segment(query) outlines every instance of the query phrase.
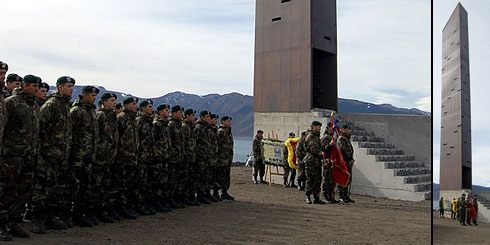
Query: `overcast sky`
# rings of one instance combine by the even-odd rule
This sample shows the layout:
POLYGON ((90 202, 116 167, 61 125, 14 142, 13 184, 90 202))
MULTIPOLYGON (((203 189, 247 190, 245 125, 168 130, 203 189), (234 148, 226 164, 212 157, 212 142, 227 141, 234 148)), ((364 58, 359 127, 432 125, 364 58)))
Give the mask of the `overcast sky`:
POLYGON ((488 84, 488 58, 490 55, 490 50, 488 46, 488 41, 490 38, 490 19, 488 15, 490 12, 490 1, 486 0, 434 0, 434 99, 433 97, 434 108, 433 114, 434 118, 434 146, 433 150, 434 182, 439 183, 440 169, 440 150, 441 94, 442 34, 442 30, 457 4, 459 1, 468 12, 469 34, 470 84, 472 123, 472 162, 473 184, 486 186, 490 186, 490 142, 489 138, 490 132, 490 118, 488 104, 488 90, 490 87, 488 84))
MULTIPOLYGON (((44 1, 18 0, 2 2, 0 48, 0 60, 8 62, 12 71, 24 75, 30 73, 38 75, 52 85, 60 75, 71 75, 81 84, 98 84, 112 90, 128 92, 141 97, 156 97, 176 90, 198 94, 239 92, 251 96, 253 92, 253 69, 255 0, 146 0, 142 1, 48 0, 44 1)), ((339 96, 377 103, 390 103, 400 107, 417 108, 430 112, 430 4, 428 0, 338 0, 339 96)))

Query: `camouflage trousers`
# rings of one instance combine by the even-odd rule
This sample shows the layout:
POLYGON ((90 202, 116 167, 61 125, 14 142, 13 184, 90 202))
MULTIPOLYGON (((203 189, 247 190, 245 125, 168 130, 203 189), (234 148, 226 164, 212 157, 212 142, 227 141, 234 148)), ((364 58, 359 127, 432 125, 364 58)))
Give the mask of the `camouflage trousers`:
POLYGON ((220 188, 222 189, 222 192, 227 192, 230 186, 230 177, 231 167, 231 163, 228 164, 223 166, 223 165, 217 167, 217 173, 216 178, 220 188))
POLYGON ((124 192, 124 187, 127 181, 127 174, 125 170, 124 163, 116 160, 113 165, 109 167, 112 174, 109 183, 110 181, 109 201, 109 205, 112 207, 121 207, 126 205, 125 201, 124 192))
POLYGON ((161 201, 163 198, 163 191, 162 187, 165 183, 162 172, 163 172, 163 163, 150 163, 152 164, 148 165, 147 172, 147 178, 146 201, 149 202, 161 201))
POLYGON ((348 184, 347 183, 346 187, 338 186, 340 198, 348 198, 350 195, 349 190, 351 185, 352 177, 352 164, 350 160, 346 160, 345 162, 349 172, 351 176, 349 179, 348 184))
POLYGON ((206 173, 206 166, 207 166, 206 162, 202 161, 198 161, 196 165, 196 181, 195 186, 197 194, 198 193, 203 193, 205 192, 207 188, 206 173))
POLYGON ((298 183, 303 182, 307 181, 306 180, 305 164, 304 163, 302 164, 298 164, 298 168, 297 181, 298 183))
POLYGON ((65 192, 64 196, 69 202, 73 204, 73 212, 77 214, 84 214, 95 207, 95 201, 96 200, 92 199, 91 192, 94 191, 94 187, 91 186, 92 170, 92 160, 69 160, 69 165, 67 173, 67 180, 65 192))
POLYGON ((111 166, 113 162, 112 160, 107 163, 103 165, 94 163, 92 166, 92 172, 91 185, 93 188, 90 192, 90 197, 93 201, 94 199, 95 207, 100 210, 103 210, 108 207, 113 207, 116 205, 114 195, 115 197, 114 189, 111 185, 111 176, 112 174, 110 170, 111 166))
POLYGON ((187 177, 186 190, 188 195, 193 195, 198 192, 199 192, 199 182, 200 168, 197 162, 190 162, 189 164, 188 162, 189 170, 187 177))
POLYGON ((147 177, 148 163, 139 163, 132 167, 133 174, 128 183, 129 185, 126 186, 126 195, 132 204, 137 206, 143 204, 147 199, 147 177))
POLYGON ((189 164, 185 162, 182 162, 179 166, 175 168, 175 176, 177 177, 176 181, 176 185, 175 194, 177 196, 183 195, 186 191, 189 169, 189 164))
POLYGON ((61 212, 66 213, 71 209, 71 204, 64 196, 66 186, 67 170, 67 163, 65 160, 55 159, 46 159, 42 157, 39 157, 37 166, 34 172, 34 180, 32 200, 32 208, 34 216, 45 215, 47 211, 49 215, 57 215, 61 212))
POLYGON ((141 204, 143 201, 143 197, 141 191, 146 185, 145 174, 145 170, 141 164, 135 165, 115 163, 112 168, 112 172, 111 185, 113 189, 114 187, 113 193, 114 191, 115 206, 125 206, 129 207, 135 205, 141 204))
POLYGON ((323 169, 322 174, 322 194, 325 196, 329 196, 333 197, 334 195, 334 188, 335 186, 333 182, 332 170, 333 170, 331 166, 325 166, 325 165, 321 168, 323 169))
POLYGON ((461 223, 465 223, 466 221, 466 210, 462 208, 461 207, 458 211, 459 217, 459 222, 461 223))
POLYGON ((322 171, 321 164, 320 160, 314 159, 316 158, 310 158, 312 159, 305 160, 306 184, 306 195, 310 195, 312 194, 316 196, 320 193, 321 186, 322 180, 322 171))
POLYGON ((292 168, 288 165, 287 165, 283 167, 284 173, 283 180, 284 178, 284 183, 294 184, 295 179, 296 175, 296 169, 292 168), (289 178, 289 183, 288 181, 289 178), (290 175, 290 179, 289 177, 290 175))
POLYGON ((205 172, 206 190, 216 190, 220 188, 220 187, 217 181, 217 166, 215 165, 207 165, 205 168, 205 172))
POLYGON ((264 162, 260 160, 255 160, 254 158, 253 171, 253 175, 255 178, 259 174, 260 179, 264 179, 263 178, 265 174, 265 166, 264 162))
POLYGON ((35 156, 13 157, 7 156, 9 157, 3 157, 0 161, 0 219, 4 218, 17 219, 21 216, 25 208, 26 203, 30 200, 32 192, 32 187, 33 181, 32 179, 35 161, 34 160, 35 156))

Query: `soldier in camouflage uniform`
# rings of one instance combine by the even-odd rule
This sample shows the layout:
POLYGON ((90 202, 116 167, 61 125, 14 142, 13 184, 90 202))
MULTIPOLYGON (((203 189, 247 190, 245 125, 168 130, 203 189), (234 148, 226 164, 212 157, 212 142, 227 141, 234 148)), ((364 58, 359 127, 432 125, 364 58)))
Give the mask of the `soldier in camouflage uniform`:
POLYGON ((31 236, 23 230, 16 224, 21 220, 21 215, 27 202, 30 198, 32 187, 32 176, 37 155, 37 141, 39 130, 39 107, 36 102, 35 94, 41 79, 32 75, 26 75, 23 80, 22 88, 15 90, 13 95, 5 100, 8 113, 8 119, 3 137, 1 141, 0 180, 0 241, 12 240, 11 236, 27 238, 31 236))
POLYGON ((19 88, 23 79, 19 75, 12 73, 7 76, 6 82, 6 86, 4 87, 3 88, 4 97, 6 98, 12 96, 14 89, 19 88))
MULTIPOLYGON (((289 164, 289 151, 286 145, 284 145, 283 156, 283 164, 284 164, 283 168, 284 172, 283 181, 283 186, 286 187, 293 187, 293 188, 297 187, 294 183, 294 182, 296 175, 296 169, 290 167, 289 164), (288 179, 289 177, 289 186, 288 183, 288 179)), ((295 138, 295 134, 294 132, 290 132, 289 134, 289 138, 295 138)))
POLYGON ((117 103, 115 109, 116 117, 121 111, 122 113, 123 107, 121 103, 117 103))
POLYGON ((201 204, 196 200, 196 196, 198 184, 198 174, 199 168, 196 162, 196 138, 194 134, 195 111, 189 108, 184 111, 184 116, 185 120, 182 124, 183 140, 183 162, 182 167, 186 168, 187 174, 182 178, 186 178, 187 182, 186 183, 184 194, 187 205, 197 206, 201 204))
POLYGON ((72 125, 72 142, 70 155, 68 161, 67 186, 65 194, 66 198, 73 204, 73 211, 72 216, 74 225, 86 227, 91 227, 98 224, 98 220, 95 216, 95 200, 90 199, 89 191, 94 188, 90 186, 92 171, 92 163, 95 156, 96 138, 98 131, 96 120, 94 102, 100 90, 93 86, 84 86, 81 93, 70 110, 72 125))
POLYGON ((170 136, 170 154, 168 164, 169 171, 168 182, 168 186, 170 193, 170 203, 172 208, 184 208, 185 206, 182 202, 182 192, 185 185, 186 184, 182 185, 182 180, 179 179, 183 171, 181 166, 183 161, 183 142, 182 123, 182 119, 184 108, 179 105, 174 105, 171 110, 172 114, 169 124, 168 124, 170 136))
POLYGON ((213 196, 210 192, 207 192, 207 197, 212 201, 223 201, 219 195, 218 191, 220 187, 217 181, 218 154, 217 126, 218 115, 214 114, 211 114, 208 129, 209 136, 210 142, 210 155, 208 163, 209 163, 209 167, 207 171, 208 187, 209 190, 213 190, 213 196))
POLYGON ((67 162, 70 151, 72 136, 72 123, 70 115, 70 101, 75 81, 72 77, 64 76, 58 79, 56 85, 58 91, 50 95, 47 101, 40 109, 40 130, 39 132, 40 152, 37 165, 35 170, 32 203, 33 214, 32 225, 32 232, 39 234, 44 234, 46 227, 52 229, 65 229, 72 226, 71 222, 68 218, 68 214, 71 208, 64 196, 66 181, 67 162), (56 217, 60 216, 61 220, 56 217))
POLYGON ((323 178, 322 183, 322 192, 324 199, 327 204, 334 203, 339 203, 334 197, 334 190, 335 186, 333 181, 332 170, 333 166, 330 161, 331 149, 334 144, 333 137, 332 138, 333 132, 332 122, 327 123, 327 128, 324 133, 321 139, 322 150, 325 156, 324 161, 322 168, 323 168, 322 175, 323 178))
POLYGON ((169 200, 170 194, 167 187, 168 175, 168 162, 170 150, 170 134, 168 126, 169 120, 168 121, 170 107, 166 104, 162 104, 157 107, 157 111, 158 115, 154 118, 153 124, 154 150, 153 148, 154 156, 154 169, 149 169, 149 177, 155 182, 149 181, 150 190, 159 198, 154 202, 159 202, 160 204, 162 212, 168 212, 172 211, 169 200))
POLYGON ((458 215, 461 226, 466 226, 466 210, 467 204, 465 198, 466 200, 466 196, 465 194, 461 194, 463 195, 458 199, 457 206, 458 215))
POLYGON ((208 190, 206 175, 206 168, 209 166, 208 163, 210 155, 210 142, 209 135, 208 126, 210 119, 210 114, 207 110, 200 111, 200 118, 195 122, 194 133, 196 140, 196 160, 199 167, 198 175, 199 186, 197 194, 198 201, 205 204, 210 204, 210 200, 208 198, 205 194, 208 190))
POLYGON ((345 163, 351 176, 346 187, 339 187, 340 202, 345 203, 351 202, 354 203, 355 201, 350 198, 350 187, 352 179, 352 170, 354 163, 353 155, 354 151, 352 145, 350 141, 350 126, 346 124, 341 126, 341 134, 337 140, 337 146, 341 153, 345 163))
MULTIPOLYGON (((2 91, 0 91, 0 139, 2 138, 3 130, 4 132, 4 127, 7 122, 7 117, 5 105, 4 95, 2 91)), ((3 90, 5 85, 4 83, 5 81, 5 77, 6 73, 8 70, 8 66, 7 64, 0 61, 0 90, 3 90)), ((4 224, 0 224, 0 241, 8 241, 12 240, 12 236, 11 235, 7 233, 6 228, 4 224)), ((0 174, 3 178, 3 170, 0 174)), ((0 164, 2 164, 3 165, 4 164, 0 162, 0 164)), ((3 179, 1 180, 3 183, 3 179)))
POLYGON ((262 130, 258 130, 256 135, 252 143, 253 159, 254 157, 253 168, 253 172, 254 184, 258 184, 257 177, 258 173, 260 178, 260 183, 267 183, 263 180, 265 173, 265 166, 264 159, 263 142, 262 144, 263 136, 263 132, 262 130))
POLYGON ((231 124, 232 118, 229 116, 225 116, 221 118, 221 123, 218 129, 218 158, 217 180, 222 191, 221 198, 225 200, 234 200, 235 198, 227 193, 230 186, 230 179, 231 165, 233 160, 234 152, 234 142, 231 128, 231 124))
POLYGON ((98 219, 104 222, 110 222, 110 220, 122 220, 122 218, 117 211, 114 188, 111 185, 111 167, 113 166, 119 139, 116 115, 114 111, 117 97, 115 93, 104 93, 100 99, 103 105, 101 109, 96 112, 96 121, 98 130, 98 134, 96 137, 95 159, 92 165, 92 173, 91 184, 94 188, 90 191, 91 199, 96 201, 96 214, 98 219))
POLYGON ((135 196, 138 196, 137 211, 140 215, 145 215, 149 214, 154 215, 156 212, 152 204, 155 196, 148 192, 148 168, 154 168, 153 161, 153 137, 152 133, 153 121, 152 115, 153 109, 153 101, 148 99, 140 102, 140 114, 136 119, 136 123, 138 139, 138 156, 137 154, 138 163, 135 167, 134 178, 134 190, 136 191, 135 196))
POLYGON ((296 156, 298 168, 298 175, 297 179, 298 185, 298 190, 300 191, 304 191, 305 187, 306 177, 305 169, 304 158, 306 155, 306 139, 307 133, 308 132, 304 131, 301 134, 301 138, 298 142, 296 148, 296 156))
POLYGON ((315 195, 313 203, 318 204, 325 204, 325 202, 320 199, 319 195, 322 179, 322 162, 323 156, 320 137, 320 132, 322 124, 318 121, 313 121, 311 125, 311 133, 307 136, 306 141, 306 150, 307 154, 304 159, 306 174, 306 203, 311 205, 311 194, 315 195))
POLYGON ((117 117, 117 122, 119 139, 115 161, 111 168, 112 175, 111 184, 114 188, 116 202, 116 206, 119 207, 118 213, 125 219, 135 219, 137 215, 133 208, 137 203, 138 198, 135 194, 134 187, 134 170, 137 163, 137 144, 138 138, 136 125, 137 107, 138 98, 133 97, 129 97, 122 100, 125 108, 117 117))
POLYGON ((37 99, 38 97, 37 102, 40 107, 45 103, 48 91, 49 91, 49 85, 47 83, 43 82, 41 82, 40 86, 39 84, 39 89, 37 93, 36 92, 37 99))

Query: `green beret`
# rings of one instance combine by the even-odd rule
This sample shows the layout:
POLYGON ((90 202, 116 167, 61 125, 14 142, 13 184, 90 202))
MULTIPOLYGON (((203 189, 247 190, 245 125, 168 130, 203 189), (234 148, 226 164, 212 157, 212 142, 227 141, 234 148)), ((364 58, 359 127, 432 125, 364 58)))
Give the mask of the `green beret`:
POLYGON ((220 117, 216 114, 210 114, 210 118, 213 119, 217 119, 220 117))
POLYGON ((19 76, 19 75, 12 73, 13 74, 9 74, 7 77, 6 82, 22 82, 22 77, 19 76))
POLYGON ((341 127, 342 129, 347 128, 351 129, 349 128, 351 127, 347 124, 345 124, 341 125, 341 127))
POLYGON ((318 121, 313 121, 311 124, 311 126, 322 126, 322 123, 318 121))
POLYGON ((121 109, 123 107, 121 103, 117 103, 116 105, 116 109, 121 109))
POLYGON ((229 119, 230 120, 232 120, 232 117, 230 116, 223 116, 221 119, 221 121, 225 121, 229 119))
POLYGON ((207 110, 203 110, 200 112, 200 116, 202 117, 206 117, 205 116, 210 114, 207 110))
POLYGON ((196 112, 196 111, 190 108, 186 109, 184 112, 184 116, 191 115, 191 114, 195 114, 196 112))
POLYGON ((34 83, 38 83, 38 84, 42 82, 41 78, 38 77, 34 75, 27 75, 23 78, 22 82, 28 84, 34 83))
POLYGON ((174 105, 171 109, 171 111, 172 113, 177 112, 181 110, 183 111, 184 109, 182 106, 178 105, 174 105))
POLYGON ((72 78, 68 76, 63 76, 59 78, 58 78, 56 83, 56 87, 57 86, 61 84, 68 83, 72 83, 74 86, 75 82, 75 79, 72 78))
POLYGON ((5 63, 1 61, 0 62, 0 70, 3 70, 8 71, 8 65, 5 63))
POLYGON ((159 113, 162 109, 163 110, 167 108, 170 109, 170 106, 167 104, 162 104, 160 105, 156 108, 159 113))
POLYGON ((111 98, 117 99, 117 95, 113 93, 105 92, 107 93, 102 94, 101 98, 99 98, 103 101, 107 100, 111 98))
POLYGON ((94 93, 98 94, 100 91, 99 89, 94 86, 88 85, 86 86, 84 86, 81 91, 83 92, 81 93, 94 93))
POLYGON ((138 100, 136 97, 135 97, 128 97, 123 100, 123 105, 130 104, 128 103, 136 102, 137 104, 138 100))
POLYGON ((41 82, 39 86, 39 88, 46 88, 47 90, 48 92, 50 88, 48 84, 44 82, 41 82))
POLYGON ((149 99, 148 99, 141 101, 139 105, 139 108, 144 107, 150 104, 154 105, 153 104, 153 101, 149 99))

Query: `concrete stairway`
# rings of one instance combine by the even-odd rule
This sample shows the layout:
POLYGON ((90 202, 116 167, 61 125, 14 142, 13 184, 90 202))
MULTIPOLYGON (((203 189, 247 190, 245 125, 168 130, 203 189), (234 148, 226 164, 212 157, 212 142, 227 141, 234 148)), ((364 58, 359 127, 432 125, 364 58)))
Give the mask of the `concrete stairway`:
POLYGON ((431 198, 431 173, 430 169, 426 168, 423 162, 416 161, 414 156, 404 154, 403 150, 397 148, 393 145, 385 143, 383 138, 377 137, 372 132, 368 132, 362 128, 357 126, 349 121, 352 126, 351 135, 351 141, 354 148, 356 163, 355 161, 353 172, 352 193, 392 199, 408 200, 415 201, 427 200, 431 198))

